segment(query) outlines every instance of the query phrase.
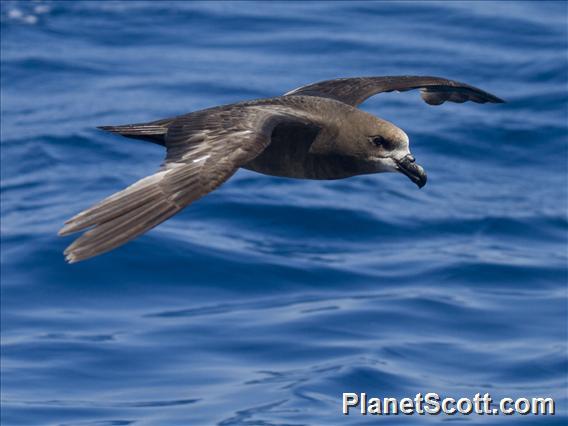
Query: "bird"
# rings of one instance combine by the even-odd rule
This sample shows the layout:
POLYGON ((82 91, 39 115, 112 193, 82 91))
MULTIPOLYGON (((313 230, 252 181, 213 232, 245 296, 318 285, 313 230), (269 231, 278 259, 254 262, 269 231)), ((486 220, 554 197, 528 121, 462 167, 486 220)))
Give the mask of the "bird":
POLYGON ((127 137, 151 142, 166 147, 165 160, 157 172, 138 181, 67 220, 59 232, 60 237, 85 230, 64 252, 66 262, 74 263, 108 252, 143 234, 223 184, 240 168, 272 176, 302 179, 334 180, 358 175, 389 172, 402 173, 420 188, 426 184, 427 174, 411 154, 408 135, 393 123, 363 111, 357 107, 371 96, 384 92, 419 90, 422 98, 428 105, 439 105, 446 102, 504 103, 503 99, 470 85, 445 78, 426 76, 341 77, 305 85, 275 97, 251 100, 209 108, 169 118, 143 123, 97 127, 102 130, 127 137))

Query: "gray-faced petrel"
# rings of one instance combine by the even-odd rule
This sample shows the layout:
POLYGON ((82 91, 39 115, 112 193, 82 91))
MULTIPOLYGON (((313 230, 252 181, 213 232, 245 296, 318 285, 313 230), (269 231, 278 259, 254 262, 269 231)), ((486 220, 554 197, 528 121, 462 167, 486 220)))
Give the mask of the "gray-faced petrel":
POLYGON ((438 105, 448 101, 460 103, 471 101, 478 103, 503 103, 502 99, 470 85, 437 77, 391 76, 334 79, 304 86, 277 97, 241 102, 207 109, 147 123, 99 127, 106 131, 159 144, 166 148, 166 159, 159 170, 68 220, 58 234, 64 236, 91 227, 65 250, 66 260, 71 264, 111 250, 146 232, 221 185, 241 167, 268 175, 307 179, 337 179, 364 174, 387 172, 401 172, 420 188, 426 184, 426 175, 423 168, 417 164, 409 149, 409 139, 405 132, 393 124, 362 111, 356 107, 372 95, 385 92, 419 89, 423 100, 430 105, 438 105))

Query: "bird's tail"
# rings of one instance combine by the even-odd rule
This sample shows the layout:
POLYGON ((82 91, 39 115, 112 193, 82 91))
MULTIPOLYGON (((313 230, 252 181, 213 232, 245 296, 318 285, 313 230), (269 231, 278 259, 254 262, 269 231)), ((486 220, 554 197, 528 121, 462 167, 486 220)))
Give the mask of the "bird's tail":
POLYGON ((144 140, 164 146, 165 146, 165 138, 168 130, 168 126, 172 120, 163 120, 159 121, 146 123, 111 126, 99 126, 98 128, 102 130, 122 135, 129 138, 140 139, 144 140))

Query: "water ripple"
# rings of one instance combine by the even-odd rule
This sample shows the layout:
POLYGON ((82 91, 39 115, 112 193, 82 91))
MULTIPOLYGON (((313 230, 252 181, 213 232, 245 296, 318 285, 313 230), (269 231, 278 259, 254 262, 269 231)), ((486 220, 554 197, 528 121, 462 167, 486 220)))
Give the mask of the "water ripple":
MULTIPOLYGON (((558 2, 107 2, 1 1, 0 6, 1 35, 1 269, 2 425, 279 425, 366 424, 378 419, 339 415, 341 393, 349 391, 404 398, 429 391, 460 398, 490 391, 492 398, 550 396, 557 400, 556 417, 514 419, 528 423, 566 424, 568 228, 567 63, 566 3, 558 2), (223 103, 277 95, 309 82, 342 76, 399 74, 441 75, 477 85, 508 100, 503 105, 453 104, 429 107, 413 92, 382 94, 365 102, 361 109, 396 123, 408 133, 415 158, 429 171, 429 185, 418 191, 403 175, 383 174, 329 182, 273 178, 241 170, 226 184, 143 237, 107 255, 69 267, 60 254, 70 240, 55 236, 64 219, 159 168, 164 153, 161 147, 102 133, 95 126, 153 120, 223 103)), ((508 419, 470 417, 435 419, 500 425, 508 419)), ((404 416, 387 422, 421 424, 425 418, 404 416)))

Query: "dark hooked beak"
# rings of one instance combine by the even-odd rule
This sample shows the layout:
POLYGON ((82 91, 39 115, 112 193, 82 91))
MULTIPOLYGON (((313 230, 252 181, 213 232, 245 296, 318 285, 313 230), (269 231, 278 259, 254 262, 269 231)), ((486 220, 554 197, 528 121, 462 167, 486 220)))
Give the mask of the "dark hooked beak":
POLYGON ((397 161, 397 165, 398 171, 405 175, 420 188, 422 188, 426 184, 427 180, 427 176, 424 170, 420 165, 416 164, 414 157, 409 154, 402 159, 397 161))

